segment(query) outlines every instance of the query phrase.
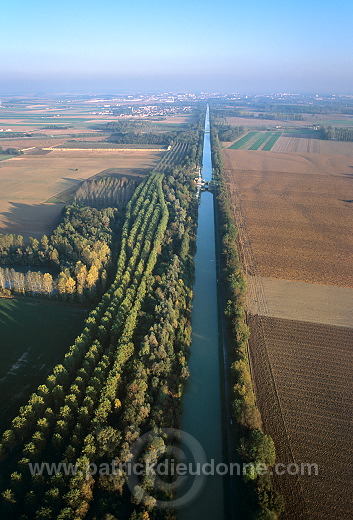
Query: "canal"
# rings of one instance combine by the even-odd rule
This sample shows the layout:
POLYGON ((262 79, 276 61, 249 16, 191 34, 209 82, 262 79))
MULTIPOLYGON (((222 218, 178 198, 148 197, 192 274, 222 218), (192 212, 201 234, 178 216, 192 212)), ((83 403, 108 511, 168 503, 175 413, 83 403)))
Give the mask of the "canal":
MULTIPOLYGON (((222 400, 221 391, 222 367, 219 332, 217 284, 217 274, 215 240, 214 205, 213 193, 205 191, 200 194, 197 239, 197 250, 195 258, 195 273, 194 296, 192 316, 192 340, 189 364, 190 376, 183 399, 183 413, 182 430, 193 436, 201 445, 206 455, 209 471, 213 472, 212 468, 223 462, 222 400)), ((225 520, 224 487, 223 476, 209 475, 203 478, 201 491, 180 510, 178 516, 182 520, 203 520, 207 518, 214 520, 225 520)), ((207 108, 204 139, 202 177, 208 183, 212 178, 211 146, 209 128, 209 109, 207 108)))

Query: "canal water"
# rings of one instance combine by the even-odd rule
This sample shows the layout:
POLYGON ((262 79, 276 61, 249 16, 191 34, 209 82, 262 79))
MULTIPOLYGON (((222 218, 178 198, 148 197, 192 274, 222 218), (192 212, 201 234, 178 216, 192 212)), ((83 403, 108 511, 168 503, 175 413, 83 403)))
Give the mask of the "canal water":
MULTIPOLYGON (((206 473, 213 473, 212 466, 216 467, 223 461, 221 383, 221 371, 219 337, 217 290, 217 277, 215 243, 214 206, 213 194, 207 191, 201 193, 198 218, 197 251, 195 258, 195 279, 192 318, 192 340, 189 364, 190 376, 183 399, 183 413, 182 430, 192 435, 204 450, 208 464, 206 473)), ((194 477, 202 479, 202 488, 196 497, 191 496, 191 500, 177 513, 180 520, 225 520, 224 503, 224 488, 222 476, 210 475, 203 477, 194 477)), ((209 111, 207 108, 204 139, 202 176, 204 181, 212 181, 212 169, 209 124, 209 111)), ((189 465, 196 451, 192 443, 188 460, 189 465)))

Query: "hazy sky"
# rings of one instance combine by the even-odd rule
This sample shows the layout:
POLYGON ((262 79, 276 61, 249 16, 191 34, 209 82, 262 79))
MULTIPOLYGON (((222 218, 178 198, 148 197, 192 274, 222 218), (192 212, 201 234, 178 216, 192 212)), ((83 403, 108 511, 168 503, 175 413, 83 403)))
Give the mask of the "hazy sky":
POLYGON ((118 0, 64 0, 57 2, 38 0, 5 0, 1 6, 0 59, 0 92, 63 91, 99 91, 103 92, 184 90, 207 91, 271 92, 275 91, 335 93, 353 93, 353 2, 349 0, 302 0, 232 1, 184 0, 172 2, 158 0, 122 2, 118 0))

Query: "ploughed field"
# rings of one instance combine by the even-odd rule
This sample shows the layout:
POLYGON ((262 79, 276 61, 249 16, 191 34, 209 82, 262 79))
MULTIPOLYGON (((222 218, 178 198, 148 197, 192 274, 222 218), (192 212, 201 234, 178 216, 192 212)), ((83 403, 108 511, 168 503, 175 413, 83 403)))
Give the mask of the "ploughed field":
POLYGON ((287 476, 275 476, 275 482, 286 498, 287 504, 286 519, 296 520, 349 519, 351 510, 351 494, 349 490, 352 468, 353 453, 351 440, 352 434, 353 399, 351 390, 353 382, 353 329, 287 320, 269 317, 249 316, 249 323, 251 332, 250 343, 251 362, 256 388, 257 399, 266 431, 271 433, 275 441, 278 463, 318 463, 318 475, 287 476))
POLYGON ((228 150, 222 150, 228 188, 233 205, 243 216, 247 237, 251 245, 252 257, 257 275, 307 282, 314 282, 353 288, 353 237, 351 231, 353 227, 353 158, 340 156, 335 167, 333 157, 317 156, 322 161, 314 160, 309 155, 283 154, 270 154, 263 152, 228 150))
POLYGON ((353 155, 353 142, 343 142, 327 140, 322 140, 310 138, 299 137, 281 136, 277 141, 272 148, 271 152, 302 152, 328 154, 334 154, 353 155))
POLYGON ((266 432, 274 438, 278 463, 318 463, 319 475, 274 476, 275 483, 287 502, 284 520, 311 520, 332 519, 349 520, 351 513, 349 489, 352 467, 352 449, 351 445, 353 405, 352 391, 353 329, 347 306, 351 306, 353 282, 352 264, 353 256, 353 183, 353 157, 342 154, 289 153, 222 149, 226 180, 235 220, 239 230, 238 247, 247 278, 247 316, 250 333, 249 351, 256 396, 266 432))

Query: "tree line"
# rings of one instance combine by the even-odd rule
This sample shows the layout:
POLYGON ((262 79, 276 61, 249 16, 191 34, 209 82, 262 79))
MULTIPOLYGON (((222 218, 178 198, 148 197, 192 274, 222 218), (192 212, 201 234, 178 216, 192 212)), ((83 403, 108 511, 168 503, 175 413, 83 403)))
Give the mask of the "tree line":
POLYGON ((234 140, 245 132, 245 127, 243 126, 235 126, 223 124, 218 124, 217 127, 218 132, 219 140, 224 142, 228 141, 232 141, 234 140))
MULTIPOLYGON (((253 119, 279 120, 302 121, 306 119, 302 113, 279 111, 276 106, 277 112, 259 112, 257 113, 252 111, 244 110, 237 108, 218 108, 214 109, 213 113, 215 118, 223 119, 227 117, 235 117, 253 119)), ((220 140, 222 140, 220 136, 220 140)))
POLYGON ((231 326, 235 345, 232 355, 231 375, 233 383, 233 406, 237 437, 235 441, 239 460, 249 464, 249 471, 244 475, 240 493, 238 494, 239 512, 244 519, 276 519, 284 509, 283 497, 274 490, 269 475, 258 475, 252 471, 252 464, 263 463, 269 467, 275 463, 275 448, 272 438, 264 433, 262 429, 260 413, 256 404, 248 357, 248 346, 249 330, 246 323, 245 314, 244 296, 246 283, 236 245, 237 229, 232 216, 231 204, 228 198, 223 171, 223 167, 218 136, 213 123, 211 129, 211 143, 213 167, 218 181, 218 189, 216 201, 219 218, 220 244, 224 282, 226 287, 227 301, 225 312, 231 326))
POLYGON ((0 146, 0 155, 10 155, 15 156, 22 155, 23 153, 22 151, 14 148, 7 148, 5 149, 0 146))
POLYGON ((177 134, 173 132, 153 133, 149 132, 145 133, 125 132, 113 132, 107 139, 108 142, 122 144, 149 144, 169 146, 173 141, 177 134))
MULTIPOLYGON (((190 321, 197 210, 192 168, 173 164, 173 176, 155 171, 137 187, 127 207, 121 234, 120 249, 115 268, 115 280, 86 320, 84 330, 71 346, 62 363, 57 365, 13 420, 10 429, 4 432, 0 449, 4 476, 2 514, 7 518, 59 520, 92 517, 143 519, 156 518, 155 504, 144 502, 137 492, 132 498, 127 491, 124 475, 86 476, 87 463, 110 460, 125 461, 130 458, 130 446, 144 432, 153 429, 157 434, 148 447, 148 456, 153 458, 163 451, 163 443, 158 435, 159 428, 179 426, 182 388, 188 375, 187 364, 191 334, 190 321), (28 468, 29 461, 72 462, 85 471, 75 475, 31 475, 28 468)), ((173 513, 166 513, 166 518, 174 518, 173 513)), ((153 486, 153 482, 145 482, 146 486, 153 486)))
POLYGON ((35 296, 45 294, 50 297, 55 290, 55 285, 53 280, 53 276, 49 273, 43 273, 39 271, 34 271, 36 272, 29 271, 25 273, 16 271, 12 268, 5 268, 0 267, 0 293, 6 295, 11 295, 12 292, 18 294, 35 296))
POLYGON ((345 128, 328 126, 322 126, 321 129, 322 138, 325 140, 330 140, 345 141, 352 142, 353 140, 353 129, 349 128, 345 128))

